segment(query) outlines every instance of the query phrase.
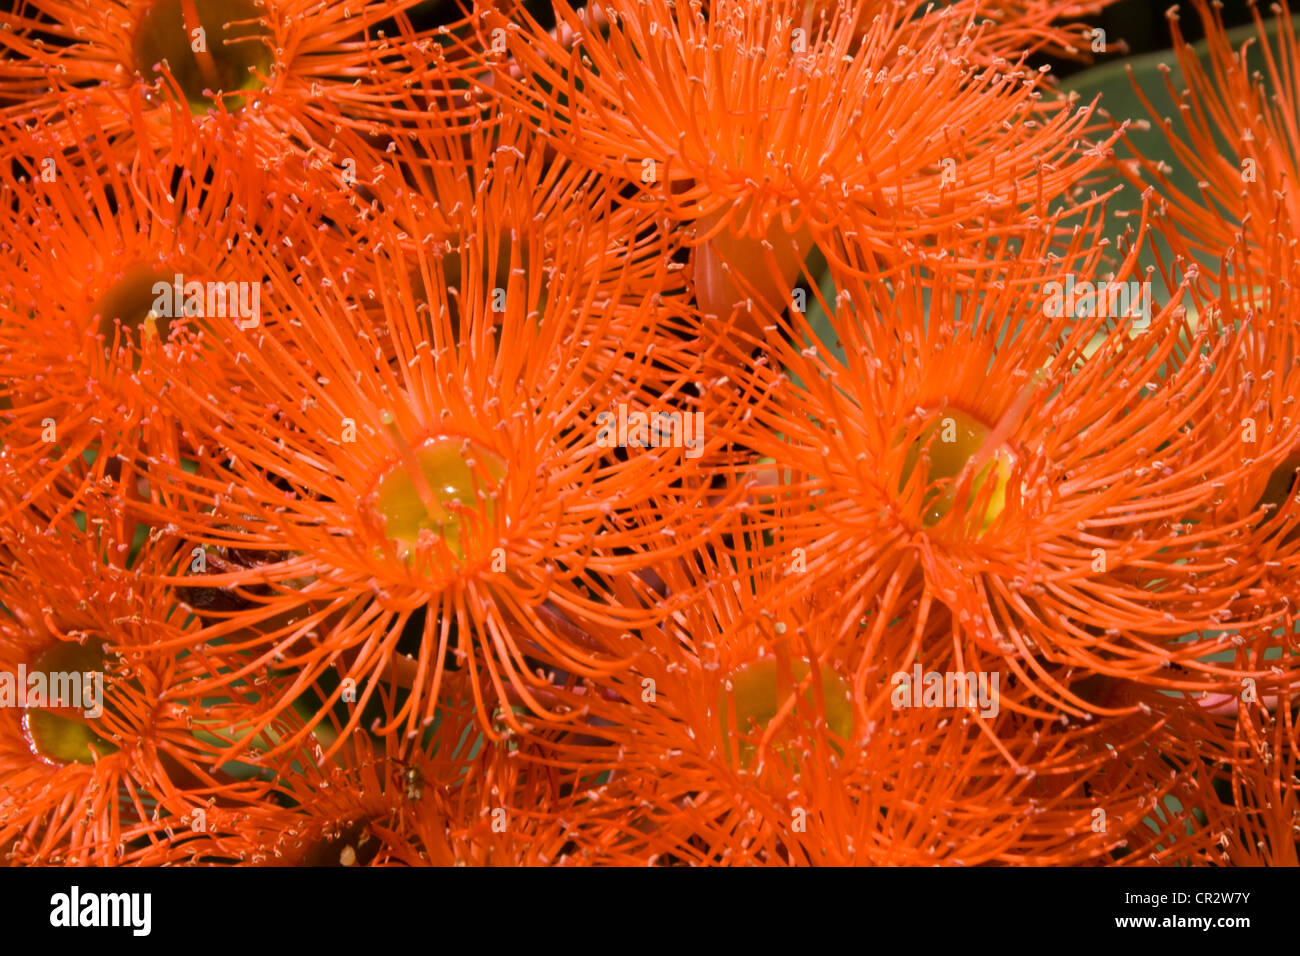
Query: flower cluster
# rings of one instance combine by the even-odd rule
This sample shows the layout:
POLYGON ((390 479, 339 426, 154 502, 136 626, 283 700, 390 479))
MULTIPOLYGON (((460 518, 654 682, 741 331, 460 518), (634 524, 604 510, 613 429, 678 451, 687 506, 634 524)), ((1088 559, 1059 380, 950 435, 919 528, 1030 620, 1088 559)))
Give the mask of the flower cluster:
POLYGON ((1140 126, 1067 92, 1039 62, 1103 52, 1085 19, 1105 2, 869 0, 473 0, 443 6, 388 0, 21 0, 0 36, 0 859, 9 864, 542 865, 1297 864, 1300 518, 1300 303, 1294 300, 1300 37, 1286 10, 1256 24, 1268 68, 1256 71, 1206 1, 1192 0, 1210 36, 1205 63, 1178 38, 1178 123, 1138 92, 1197 193, 1135 139, 1140 126))

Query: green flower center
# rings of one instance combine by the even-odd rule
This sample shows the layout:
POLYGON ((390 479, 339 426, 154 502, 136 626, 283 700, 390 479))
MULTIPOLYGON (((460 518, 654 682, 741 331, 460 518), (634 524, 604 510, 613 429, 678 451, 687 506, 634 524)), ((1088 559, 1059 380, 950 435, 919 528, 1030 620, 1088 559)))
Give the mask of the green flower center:
MULTIPOLYGON (((138 74, 150 79, 160 74, 157 67, 165 61, 194 114, 203 114, 214 107, 214 96, 260 91, 274 64, 270 32, 260 21, 265 12, 258 0, 157 0, 147 11, 139 27, 135 43, 135 64, 138 74)), ((243 106, 241 95, 227 100, 227 108, 233 111, 243 106)))
POLYGON ((92 316, 98 320, 96 330, 103 338, 106 348, 111 349, 116 333, 116 327, 120 323, 122 331, 121 344, 132 349, 132 366, 138 369, 140 358, 137 349, 148 337, 155 336, 164 342, 169 334, 170 317, 154 312, 153 307, 158 297, 153 288, 157 282, 173 283, 172 277, 148 266, 141 265, 130 268, 92 307, 92 316))
MULTIPOLYGON (((748 737, 738 742, 738 754, 742 765, 748 765, 756 754, 757 744, 754 739, 789 702, 797 685, 807 677, 811 669, 808 661, 800 659, 790 660, 788 671, 783 675, 779 662, 773 658, 763 658, 732 670, 720 691, 718 700, 722 740, 728 741, 732 734, 730 718, 733 703, 739 733, 748 737)), ((854 726, 850 687, 847 681, 828 666, 819 667, 819 673, 827 730, 838 739, 849 740, 854 726)), ((792 737, 799 722, 795 716, 786 720, 791 732, 779 731, 770 744, 772 751, 782 759, 791 763, 792 737)), ((803 693, 810 706, 816 706, 816 692, 811 682, 803 693)), ((729 742, 725 748, 730 753, 729 742)))
POLYGON ((410 460, 403 459, 381 478, 372 497, 373 508, 383 519, 385 532, 389 538, 413 548, 425 531, 440 537, 458 559, 464 559, 467 540, 482 533, 493 523, 500 483, 507 470, 503 461, 481 447, 464 440, 444 437, 432 439, 414 450, 410 460))
MULTIPOLYGON (((970 460, 984 449, 992 430, 969 414, 953 409, 941 409, 908 451, 898 486, 900 493, 905 490, 925 452, 926 465, 921 520, 926 527, 933 527, 952 510, 959 488, 958 480, 970 460)), ((996 449, 971 480, 967 508, 983 502, 977 526, 979 532, 986 531, 1003 512, 1014 460, 1011 451, 1004 446, 996 449), (992 487, 987 492, 983 489, 992 479, 992 487)))
POLYGON ((118 749, 94 732, 84 713, 95 705, 103 706, 108 681, 105 674, 108 657, 103 640, 93 639, 84 643, 60 642, 40 656, 27 669, 28 687, 20 689, 26 692, 32 688, 35 674, 43 679, 46 706, 24 707, 23 726, 32 751, 48 761, 58 764, 77 763, 92 764, 98 755, 110 754, 118 749), (101 695, 98 701, 89 700, 92 693, 101 695), (86 674, 98 674, 93 682, 86 674), (75 700, 78 691, 84 694, 80 700, 75 700), (92 690, 97 682, 97 691, 92 690))

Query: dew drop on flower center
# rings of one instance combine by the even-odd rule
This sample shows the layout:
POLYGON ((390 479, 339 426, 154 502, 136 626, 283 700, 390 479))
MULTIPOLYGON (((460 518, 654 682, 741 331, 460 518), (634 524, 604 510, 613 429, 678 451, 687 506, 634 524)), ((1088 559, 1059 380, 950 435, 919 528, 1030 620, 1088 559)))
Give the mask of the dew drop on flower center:
POLYGON ((371 506, 382 520, 385 535, 400 544, 411 547, 418 543, 422 532, 427 531, 441 537, 458 559, 464 559, 467 527, 481 529, 490 525, 494 518, 500 483, 506 472, 505 462, 475 443, 455 438, 440 437, 431 439, 400 460, 380 478, 370 500, 371 506))

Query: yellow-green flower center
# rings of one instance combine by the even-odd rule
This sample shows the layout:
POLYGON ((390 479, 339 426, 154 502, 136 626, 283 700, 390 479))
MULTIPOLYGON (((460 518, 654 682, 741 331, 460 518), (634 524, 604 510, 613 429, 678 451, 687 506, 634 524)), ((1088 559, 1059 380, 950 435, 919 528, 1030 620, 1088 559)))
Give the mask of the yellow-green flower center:
POLYGON ((93 639, 83 643, 59 642, 27 667, 27 687, 19 689, 27 693, 33 686, 33 675, 40 675, 46 705, 63 704, 70 706, 32 706, 24 708, 23 725, 32 752, 53 763, 94 763, 95 754, 105 755, 118 749, 94 732, 85 713, 97 705, 102 708, 107 685, 105 674, 107 657, 103 640, 93 639), (81 700, 74 700, 76 690, 83 694, 81 700), (99 689, 88 695, 96 680, 99 689), (91 701, 94 692, 100 695, 99 701, 91 701))
MULTIPOLYGON (((737 668, 729 674, 719 694, 721 738, 730 755, 731 717, 733 703, 739 733, 748 737, 738 743, 738 754, 742 765, 749 765, 756 752, 757 732, 763 730, 791 700, 797 686, 810 673, 810 663, 801 659, 791 660, 784 675, 780 664, 775 658, 762 658, 737 668)), ((825 664, 818 668, 827 730, 836 738, 848 740, 852 735, 853 721, 850 687, 846 680, 825 664)), ((792 715, 774 737, 770 747, 776 755, 787 760, 798 718, 792 715)), ((815 706, 817 694, 811 681, 803 693, 810 706, 815 706)))
MULTIPOLYGON (((194 114, 205 113, 214 106, 214 95, 250 92, 263 88, 263 77, 269 77, 274 63, 270 32, 261 21, 266 12, 257 0, 157 0, 148 9, 139 26, 135 44, 135 64, 138 74, 149 79, 156 78, 158 65, 165 61, 194 114)), ((227 109, 234 111, 243 105, 241 96, 225 98, 227 109)))
MULTIPOLYGON (((921 519, 923 526, 933 527, 951 511, 960 487, 959 479, 971 459, 984 450, 992 430, 970 414, 954 409, 941 409, 908 450, 899 483, 900 493, 906 489, 920 460, 926 461, 921 519)), ((992 451, 973 477, 967 502, 968 509, 983 501, 976 528, 980 532, 986 531, 1003 512, 1014 460, 1011 451, 1003 446, 992 451), (986 490, 990 477, 993 485, 986 490)))
MULTIPOLYGON (((150 336, 165 341, 169 333, 170 317, 152 310, 158 297, 154 290, 155 284, 163 281, 170 286, 174 278, 148 266, 140 265, 129 268, 118 281, 109 288, 91 308, 92 316, 97 319, 96 331, 103 337, 106 348, 112 349, 117 325, 121 324, 122 334, 120 344, 129 348, 138 348, 150 336)), ((133 367, 139 368, 139 353, 133 350, 132 357, 133 367)))
POLYGON ((410 456, 401 460, 379 480, 372 501, 374 509, 383 519, 385 532, 389 538, 409 547, 417 545, 424 531, 441 538, 456 557, 463 560, 468 539, 483 534, 493 521, 501 481, 506 471, 504 461, 477 445, 458 438, 434 438, 414 450, 410 456))

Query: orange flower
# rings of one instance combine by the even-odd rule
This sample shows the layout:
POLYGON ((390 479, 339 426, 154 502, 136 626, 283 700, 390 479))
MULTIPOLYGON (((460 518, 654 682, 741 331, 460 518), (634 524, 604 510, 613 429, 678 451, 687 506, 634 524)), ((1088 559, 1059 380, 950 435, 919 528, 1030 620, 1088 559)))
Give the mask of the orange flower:
POLYGON ((1064 687, 1053 668, 1064 664, 1173 687, 1219 687, 1243 665, 1213 663, 1209 655, 1234 648, 1234 634, 1188 636, 1217 628, 1231 594, 1194 584, 1212 565, 1182 566, 1193 557, 1225 564, 1217 527, 1196 525, 1223 494, 1207 476, 1230 482, 1241 449, 1238 440, 1197 426, 1235 378, 1231 360, 1245 333, 1194 327, 1177 302, 1145 310, 1150 326, 1141 331, 1113 307, 1074 310, 1064 299, 1075 280, 1108 289, 1138 290, 1130 305, 1141 307, 1135 244, 1111 276, 1104 272, 1098 223, 1078 231, 1058 262, 1044 257, 1048 248, 1028 242, 1016 253, 990 248, 983 276, 956 269, 909 272, 891 283, 870 286, 850 276, 839 281, 834 322, 846 356, 827 351, 801 314, 793 315, 790 343, 773 350, 779 366, 761 365, 740 382, 756 402, 736 440, 773 461, 779 480, 757 487, 773 499, 757 520, 784 549, 783 565, 800 553, 807 570, 787 576, 790 595, 831 587, 843 590, 840 637, 861 649, 863 666, 913 657, 934 630, 958 658, 1010 669, 1041 694, 1047 708, 1023 705, 1044 718, 1091 709, 1064 687), (909 623, 905 643, 889 646, 890 624, 901 613, 909 623))
POLYGON ((25 0, 0 31, 0 45, 7 53, 0 65, 0 112, 9 119, 57 122, 69 101, 88 101, 103 111, 110 144, 125 155, 169 150, 183 127, 191 126, 252 164, 277 170, 307 188, 344 200, 377 159, 378 150, 361 136, 391 134, 394 124, 419 119, 427 109, 455 110, 449 80, 443 78, 443 49, 457 24, 415 30, 406 15, 417 0, 346 0, 105 0, 92 8, 77 0, 25 0))
MULTIPOLYGON (((201 837, 190 848, 202 862, 255 865, 346 866, 395 864, 451 865, 453 859, 446 832, 446 791, 461 781, 477 742, 464 713, 449 708, 442 712, 427 749, 390 734, 377 746, 364 730, 349 735, 331 759, 325 756, 322 742, 335 740, 341 728, 332 714, 283 759, 264 766, 270 785, 269 798, 245 805, 229 804, 206 810, 201 837)), ((302 732, 304 720, 293 711, 285 711, 283 726, 287 733, 302 732)))
MULTIPOLYGON (((1197 823, 1190 810, 1165 807, 1164 797, 1175 794, 1188 807, 1196 768, 1161 762, 1195 753, 1193 727, 1216 727, 1216 718, 1194 705, 1153 694, 1165 707, 1156 715, 1136 708, 1098 721, 1023 717, 1009 701, 1030 691, 1007 669, 998 685, 989 676, 978 700, 900 701, 889 665, 875 667, 854 687, 852 658, 839 656, 835 593, 812 591, 794 607, 783 599, 786 578, 761 569, 762 548, 749 566, 702 555, 655 565, 673 613, 661 626, 643 629, 627 640, 629 669, 594 678, 569 677, 551 690, 555 710, 579 716, 577 722, 524 718, 528 732, 515 755, 590 780, 583 805, 565 811, 566 819, 580 819, 610 852, 655 862, 727 865, 1067 864, 1192 858, 1217 843, 1219 833, 1197 823), (1178 735, 1164 730, 1180 703, 1197 719, 1177 721, 1178 735)), ((926 659, 923 670, 978 667, 951 657, 926 659)), ((743 522, 726 529, 741 537, 743 522)))
MULTIPOLYGON (((1293 405, 1300 393, 1300 370, 1296 366, 1299 312, 1290 290, 1296 276, 1294 262, 1262 279, 1246 262, 1220 276, 1218 298, 1208 300, 1201 320, 1212 327, 1239 325, 1250 330, 1230 366, 1226 391, 1234 400, 1199 414, 1197 428, 1221 437, 1235 449, 1235 462, 1215 476, 1222 488, 1211 513, 1198 518, 1204 526, 1216 526, 1219 532, 1200 549, 1198 587, 1218 590, 1230 597, 1225 619, 1238 628, 1253 627, 1262 632, 1254 643, 1261 666, 1264 647, 1285 646, 1284 657, 1293 658, 1300 650, 1296 642, 1296 612, 1287 596, 1300 571, 1300 504, 1296 496, 1300 457, 1300 423, 1296 422, 1293 405), (1268 632, 1280 626, 1279 641, 1268 641, 1268 632)), ((1278 678, 1294 672, 1289 662, 1276 661, 1278 678)))
MULTIPOLYGON (((500 746, 482 737, 472 702, 466 697, 443 701, 432 724, 413 734, 383 733, 377 741, 363 726, 349 732, 343 729, 356 702, 337 703, 308 733, 300 708, 284 712, 275 732, 302 739, 275 761, 258 761, 269 790, 255 802, 224 801, 203 808, 201 835, 186 842, 186 851, 198 862, 314 866, 481 866, 561 865, 574 861, 639 862, 601 849, 607 830, 587 806, 576 776, 518 758, 515 746, 500 746)), ((408 691, 385 687, 364 709, 372 728, 391 722, 408 691)), ((313 694, 341 678, 334 672, 313 694)))
MULTIPOLYGON (((1211 329, 1248 328, 1226 369, 1227 377, 1216 402, 1201 409, 1193 426, 1233 450, 1208 479, 1220 490, 1205 512, 1192 517, 1205 537, 1187 563, 1195 595, 1214 595, 1225 603, 1221 623, 1240 634, 1235 663, 1249 666, 1261 701, 1296 681, 1297 621, 1290 597, 1300 570, 1300 510, 1295 499, 1300 458, 1300 428, 1292 408, 1299 393, 1297 312, 1292 290, 1298 277, 1293 247, 1300 228, 1300 209, 1296 208, 1296 98, 1290 83, 1300 49, 1291 15, 1285 5, 1278 11, 1276 30, 1268 34, 1258 10, 1255 14, 1266 69, 1262 73, 1246 68, 1246 47, 1233 51, 1218 11, 1196 3, 1207 33, 1210 66, 1205 68, 1189 46, 1179 43, 1179 66, 1189 88, 1179 97, 1181 124, 1162 124, 1174 153, 1202 185, 1195 197, 1180 192, 1152 160, 1137 160, 1129 170, 1132 179, 1153 178, 1163 195, 1164 231, 1176 256, 1172 267, 1195 279, 1203 305, 1198 321, 1211 329)), ((1228 707, 1242 692, 1236 680, 1216 689, 1228 707)))
POLYGON ((97 112, 71 110, 59 126, 76 134, 66 141, 50 128, 18 132, 4 153, 0 182, 15 200, 0 210, 8 257, 0 290, 0 380, 5 400, 0 420, 5 466, 25 505, 57 491, 46 512, 53 515, 72 511, 86 487, 107 478, 119 482, 129 498, 137 495, 137 478, 147 477, 151 460, 178 464, 192 450, 187 415, 162 415, 158 396, 180 383, 224 379, 233 387, 246 378, 233 354, 208 352, 204 342, 216 338, 239 342, 260 322, 262 274, 250 268, 250 246, 310 246, 319 258, 337 258, 346 252, 296 217, 312 215, 313 203, 301 201, 295 214, 276 204, 284 184, 196 141, 168 160, 145 157, 132 167, 102 162, 106 141, 97 112))
POLYGON ((669 286, 673 263, 634 239, 641 230, 621 219, 616 195, 592 188, 572 195, 573 230, 562 236, 495 214, 502 204, 527 209, 539 201, 503 168, 476 200, 475 232, 460 235, 454 276, 447 266, 446 245, 433 235, 411 256, 394 226, 371 222, 365 273, 339 272, 316 284, 294 285, 292 265, 261 259, 271 285, 283 292, 279 316, 248 342, 232 340, 221 358, 234 363, 237 351, 255 384, 227 394, 217 384, 170 390, 176 411, 196 423, 206 448, 193 476, 175 468, 156 504, 156 517, 203 544, 266 559, 202 578, 203 586, 233 589, 249 607, 212 611, 206 640, 224 639, 231 671, 213 676, 217 685, 272 662, 297 672, 279 707, 339 660, 364 701, 387 679, 401 679, 413 690, 392 720, 412 730, 434 716, 447 670, 462 670, 482 717, 513 694, 534 710, 541 666, 594 675, 619 666, 608 636, 658 613, 618 592, 635 590, 617 579, 644 564, 643 552, 685 553, 710 520, 700 508, 713 500, 707 464, 720 447, 679 370, 699 365, 683 345, 664 335, 662 325, 676 314, 670 297, 652 294, 669 286), (621 451, 620 415, 677 414, 674 437, 621 451), (668 372, 656 369, 639 356, 653 356, 668 372))
POLYGON ((1191 0, 1205 30, 1209 67, 1183 38, 1175 10, 1168 15, 1179 69, 1187 86, 1179 93, 1167 73, 1165 80, 1171 100, 1180 105, 1178 123, 1160 116, 1142 89, 1134 84, 1137 95, 1164 133, 1178 165, 1199 190, 1193 196, 1181 190, 1157 161, 1144 157, 1133 146, 1134 158, 1122 165, 1139 190, 1154 182, 1166 204, 1161 211, 1168 217, 1176 249, 1184 242, 1215 265, 1221 256, 1253 252, 1256 279, 1269 276, 1274 269, 1291 265, 1290 242, 1300 234, 1300 208, 1297 204, 1297 148, 1297 102, 1290 79, 1300 64, 1300 43, 1286 2, 1277 10, 1277 30, 1268 32, 1258 7, 1252 10, 1260 34, 1236 51, 1231 47, 1219 8, 1200 0, 1191 0), (1247 65, 1246 51, 1256 42, 1265 53, 1263 72, 1247 65))
POLYGON ((152 642, 182 638, 194 630, 169 590, 155 580, 172 563, 175 543, 134 533, 138 528, 111 502, 88 502, 81 533, 68 521, 53 527, 21 515, 0 526, 0 547, 7 558, 0 579, 6 613, 0 617, 0 798, 0 842, 9 863, 88 865, 170 862, 186 858, 192 830, 179 807, 201 806, 219 799, 255 799, 259 786, 232 780, 213 759, 224 743, 204 730, 239 726, 256 708, 238 693, 201 701, 187 693, 194 676, 202 673, 200 656, 158 656, 152 642))
POLYGON ((562 1, 554 5, 563 31, 580 37, 571 52, 516 3, 508 17, 488 10, 480 21, 484 47, 508 52, 510 60, 498 66, 489 86, 535 120, 557 152, 639 189, 643 199, 694 230, 694 284, 700 311, 725 321, 747 299, 782 309, 815 238, 831 260, 841 259, 840 241, 854 240, 887 267, 927 251, 941 233, 950 252, 987 235, 1038 228, 1033 218, 1104 160, 1104 147, 1079 147, 1091 110, 1076 111, 1067 102, 1043 103, 1044 81, 1020 61, 986 66, 971 60, 982 32, 968 11, 942 7, 925 16, 914 3, 887 3, 867 22, 863 3, 847 4, 803 35, 804 0, 780 0, 755 15, 746 4, 726 0, 704 7, 656 1, 600 4, 608 29, 588 30, 583 15, 562 1))

